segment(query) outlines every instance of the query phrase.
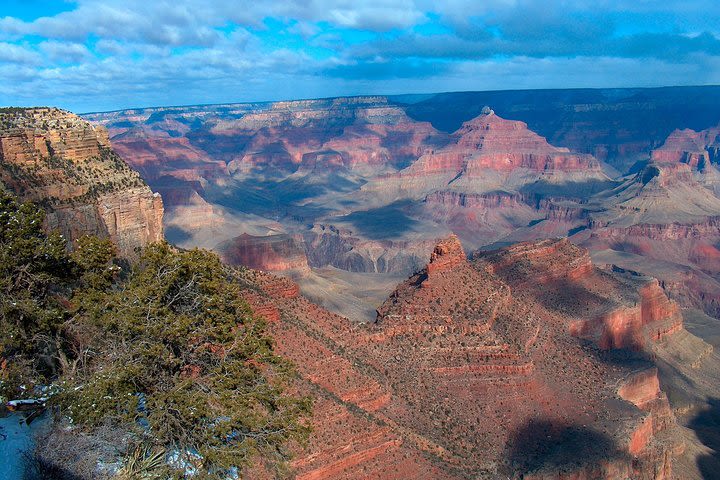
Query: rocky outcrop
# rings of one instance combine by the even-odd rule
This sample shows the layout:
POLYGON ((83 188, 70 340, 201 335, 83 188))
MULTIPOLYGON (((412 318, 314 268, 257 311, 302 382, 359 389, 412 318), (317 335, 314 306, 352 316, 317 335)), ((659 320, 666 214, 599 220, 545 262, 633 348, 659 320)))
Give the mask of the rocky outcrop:
MULTIPOLYGON (((467 261, 455 237, 439 243, 427 267, 402 284, 378 310, 378 318, 367 340, 371 352, 366 361, 379 365, 392 365, 387 371, 393 385, 402 385, 403 392, 394 392, 413 406, 413 414, 402 418, 409 425, 449 447, 444 461, 453 466, 453 454, 470 475, 518 478, 566 478, 669 478, 675 444, 664 436, 676 425, 665 396, 633 371, 634 361, 624 366, 606 364, 574 338, 573 326, 577 319, 592 322, 619 304, 636 313, 638 328, 674 321, 678 309, 662 295, 657 283, 607 274, 592 266, 587 252, 564 240, 528 243, 495 252, 477 254, 472 261, 467 261), (433 422, 420 418, 425 414, 443 419, 433 422), (548 451, 563 451, 550 457, 548 451), (497 446, 510 445, 509 450, 497 446)), ((627 345, 599 343, 598 347, 612 349, 627 345)))
POLYGON ((309 269, 306 257, 302 246, 295 237, 287 235, 252 236, 245 233, 239 236, 222 243, 216 248, 224 262, 231 265, 243 266, 259 270, 280 272, 289 271, 301 272, 309 269))
POLYGON ((671 133, 660 148, 654 150, 651 157, 653 161, 660 163, 685 163, 693 169, 701 172, 720 162, 720 127, 715 127, 698 132, 688 129, 676 130, 671 133))
POLYGON ((466 262, 466 256, 459 239, 454 235, 453 235, 437 244, 430 257, 430 261, 427 266, 427 274, 429 278, 432 278, 440 272, 450 270, 457 266, 466 262))
POLYGON ((540 284, 561 280, 580 281, 592 272, 593 266, 588 251, 578 247, 565 239, 550 239, 536 242, 525 242, 492 252, 478 253, 475 257, 484 259, 489 262, 489 267, 492 272, 509 282, 527 284, 531 283, 540 284))
POLYGON ((148 243, 163 240, 162 224, 163 206, 160 196, 152 193, 136 172, 130 169, 110 148, 107 132, 103 127, 95 127, 71 113, 56 109, 39 108, 0 111, 0 179, 4 186, 24 200, 36 202, 45 208, 47 228, 60 230, 70 242, 83 235, 90 234, 111 238, 117 245, 122 256, 133 256, 136 249, 148 243))
POLYGON ((658 342, 682 330, 683 322, 679 307, 675 302, 670 301, 656 280, 652 279, 638 289, 639 301, 632 306, 624 306, 612 309, 592 319, 573 321, 570 327, 570 333, 580 337, 593 339, 603 350, 629 348, 641 350, 649 347, 647 342, 658 342))

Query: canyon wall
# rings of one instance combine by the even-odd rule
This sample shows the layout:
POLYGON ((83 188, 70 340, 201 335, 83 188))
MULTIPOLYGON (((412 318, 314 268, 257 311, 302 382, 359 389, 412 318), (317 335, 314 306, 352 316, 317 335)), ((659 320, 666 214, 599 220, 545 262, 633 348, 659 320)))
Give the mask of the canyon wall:
POLYGON ((111 148, 107 132, 104 128, 93 126, 75 115, 60 109, 38 109, 0 110, 0 179, 3 185, 22 200, 39 203, 47 212, 46 223, 47 229, 58 230, 71 242, 83 235, 90 234, 111 238, 123 256, 134 256, 135 249, 163 238, 163 204, 159 195, 153 194, 137 173, 128 167, 111 148))

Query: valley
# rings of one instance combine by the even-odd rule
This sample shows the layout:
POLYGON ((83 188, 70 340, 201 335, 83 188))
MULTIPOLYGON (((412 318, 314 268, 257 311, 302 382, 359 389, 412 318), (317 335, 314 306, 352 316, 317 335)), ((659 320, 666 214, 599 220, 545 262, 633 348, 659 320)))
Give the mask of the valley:
POLYGON ((556 90, 457 93, 420 96, 358 97, 267 103, 138 109, 84 115, 88 119, 107 128, 116 151, 164 198, 166 237, 183 247, 199 246, 217 251, 231 264, 262 268, 292 277, 313 300, 357 321, 372 321, 382 295, 371 294, 379 285, 387 295, 394 285, 381 277, 402 278, 420 269, 437 241, 454 232, 468 251, 492 248, 526 240, 563 237, 589 249, 595 260, 634 269, 659 278, 670 295, 684 307, 697 308, 715 316, 720 289, 712 260, 718 240, 715 224, 720 213, 717 163, 720 90, 716 87, 681 87, 656 89, 556 90), (328 280, 357 307, 343 311, 336 301, 330 302, 312 290, 328 280), (356 273, 371 275, 373 286, 356 273))
MULTIPOLYGON (((364 97, 256 105, 169 108, 86 115, 94 124, 59 109, 36 109, 3 119, 13 125, 0 133, 3 185, 21 198, 38 202, 47 212, 46 230, 60 228, 72 248, 86 233, 110 238, 128 259, 163 236, 185 250, 196 246, 213 250, 233 269, 242 299, 267 323, 276 351, 298 368, 292 390, 313 399, 312 433, 307 445, 292 444, 291 472, 298 479, 345 478, 563 478, 701 479, 718 464, 712 430, 720 381, 718 309, 720 199, 716 196, 718 129, 712 126, 698 131, 677 127, 621 175, 603 159, 548 142, 522 121, 504 118, 487 106, 452 133, 415 119, 388 98, 364 97)), ((249 478, 275 478, 275 473, 259 462, 242 471, 249 478)))

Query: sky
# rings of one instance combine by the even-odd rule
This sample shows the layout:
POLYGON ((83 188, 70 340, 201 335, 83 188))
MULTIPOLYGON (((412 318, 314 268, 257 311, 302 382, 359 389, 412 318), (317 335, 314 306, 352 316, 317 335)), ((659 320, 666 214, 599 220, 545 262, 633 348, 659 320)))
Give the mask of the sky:
POLYGON ((452 91, 552 88, 658 86, 720 84, 720 11, 715 0, 541 0, 274 0, 0 0, 0 105, 53 105, 79 112, 103 111, 134 107, 243 102, 374 94, 426 93, 452 91))

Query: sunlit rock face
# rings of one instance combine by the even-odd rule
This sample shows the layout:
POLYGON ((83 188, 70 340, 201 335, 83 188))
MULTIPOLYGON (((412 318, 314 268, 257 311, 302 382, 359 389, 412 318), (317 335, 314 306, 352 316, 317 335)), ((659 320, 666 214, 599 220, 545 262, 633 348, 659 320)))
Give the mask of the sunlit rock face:
POLYGON ((163 203, 159 195, 153 194, 143 180, 112 150, 107 131, 102 127, 94 126, 74 114, 57 109, 39 108, 0 112, 0 179, 4 186, 24 200, 40 203, 47 212, 46 225, 49 230, 59 230, 71 242, 83 235, 92 234, 111 238, 119 248, 121 255, 134 256, 135 249, 163 238, 163 203))

